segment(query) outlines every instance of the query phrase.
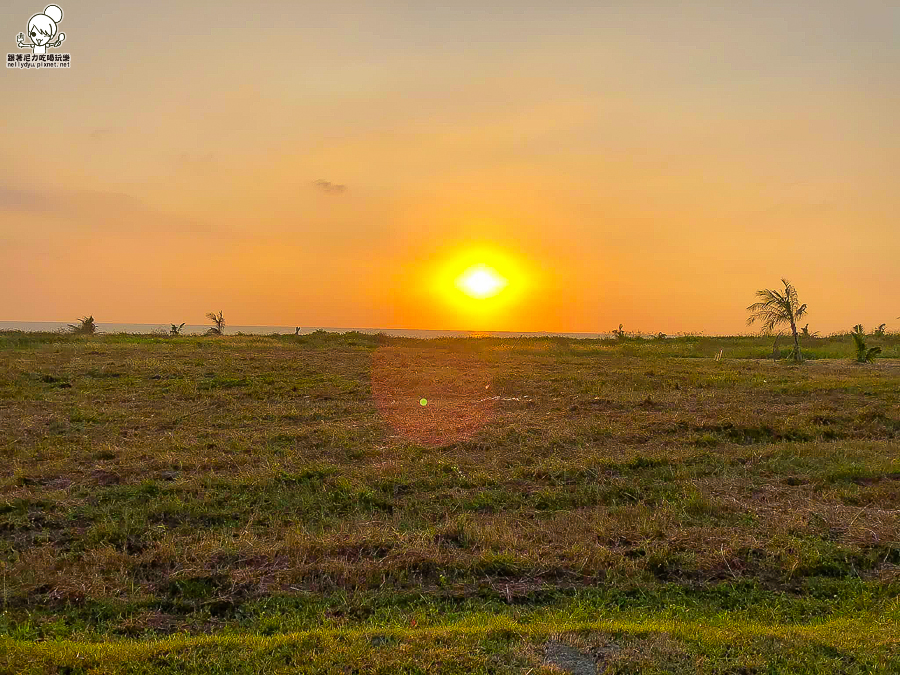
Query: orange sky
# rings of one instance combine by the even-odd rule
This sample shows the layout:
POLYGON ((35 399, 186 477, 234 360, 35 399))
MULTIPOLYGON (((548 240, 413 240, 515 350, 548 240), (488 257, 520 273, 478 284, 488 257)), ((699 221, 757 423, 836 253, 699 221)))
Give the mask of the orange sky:
MULTIPOLYGON (((205 312, 222 309, 231 324, 504 330, 607 331, 622 322, 629 330, 740 332, 755 290, 788 276, 810 307, 810 329, 827 332, 883 322, 900 330, 900 197, 896 176, 900 161, 900 9, 886 2, 735 3, 712 10, 706 2, 674 10, 671 3, 597 3, 459 2, 441 9, 426 3, 157 2, 60 1, 72 67, 64 71, 4 70, 0 76, 0 270, 0 320, 70 320, 90 312, 101 322, 203 323, 205 312), (435 286, 447 266, 474 251, 485 251, 515 266, 519 281, 502 304, 459 303, 435 286)), ((0 37, 8 52, 18 52, 14 37, 45 4, 13 0, 0 7, 0 37)))

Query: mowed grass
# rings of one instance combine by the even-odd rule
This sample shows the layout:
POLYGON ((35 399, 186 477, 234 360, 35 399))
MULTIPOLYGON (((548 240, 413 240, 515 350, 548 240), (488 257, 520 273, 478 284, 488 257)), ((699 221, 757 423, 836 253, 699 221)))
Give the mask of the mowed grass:
MULTIPOLYGON (((810 361, 800 367, 770 361, 771 340, 745 337, 633 341, 545 339, 397 339, 362 334, 171 339, 117 335, 89 337, 0 333, 0 567, 2 586, 0 670, 19 673, 269 672, 550 673, 567 652, 570 672, 679 672, 900 672, 900 360, 856 366, 850 336, 804 342, 810 361)), ((900 338, 876 338, 887 356, 900 356, 900 338)))

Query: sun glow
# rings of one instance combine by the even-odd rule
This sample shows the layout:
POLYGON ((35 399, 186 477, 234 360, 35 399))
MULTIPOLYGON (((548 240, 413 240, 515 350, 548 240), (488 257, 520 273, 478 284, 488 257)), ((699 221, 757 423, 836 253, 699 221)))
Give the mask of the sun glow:
POLYGON ((458 289, 471 298, 478 299, 490 298, 502 292, 508 284, 508 280, 490 266, 483 264, 477 264, 468 268, 456 279, 455 284, 458 289))
POLYGON ((431 278, 426 293, 421 296, 422 302, 433 302, 431 309, 439 318, 436 322, 472 331, 489 330, 511 330, 519 319, 520 313, 541 277, 526 255, 513 247, 487 243, 470 242, 436 251, 423 264, 421 275, 431 278))

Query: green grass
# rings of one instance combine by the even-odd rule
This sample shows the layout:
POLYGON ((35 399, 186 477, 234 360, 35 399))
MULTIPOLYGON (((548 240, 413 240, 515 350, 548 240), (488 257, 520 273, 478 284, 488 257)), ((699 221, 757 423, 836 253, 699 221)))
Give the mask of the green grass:
POLYGON ((547 644, 566 643, 610 672, 900 672, 900 360, 900 338, 878 338, 887 358, 857 366, 851 336, 805 340, 806 365, 771 362, 771 339, 743 337, 580 341, 552 338, 411 340, 359 334, 217 338, 0 333, 0 567, 0 672, 199 672, 552 672, 544 661, 547 644))

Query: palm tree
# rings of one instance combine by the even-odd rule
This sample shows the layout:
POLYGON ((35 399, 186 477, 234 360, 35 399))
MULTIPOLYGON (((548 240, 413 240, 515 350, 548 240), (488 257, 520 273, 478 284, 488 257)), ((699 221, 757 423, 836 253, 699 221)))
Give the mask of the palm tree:
POLYGON ((802 362, 802 355, 800 349, 797 322, 807 313, 807 305, 799 303, 798 296, 796 290, 788 280, 782 278, 784 291, 765 289, 758 290, 756 294, 760 300, 746 308, 751 314, 747 321, 748 326, 761 321, 763 333, 770 333, 777 325, 789 324, 792 332, 794 343, 793 359, 797 363, 802 362))
POLYGON ((206 315, 208 319, 214 323, 214 326, 209 328, 207 332, 208 335, 224 335, 225 329, 225 323, 222 310, 218 314, 210 312, 206 315))
POLYGON ((93 335, 96 331, 96 325, 92 315, 80 318, 79 320, 80 324, 68 324, 69 329, 73 334, 82 335, 93 335))

